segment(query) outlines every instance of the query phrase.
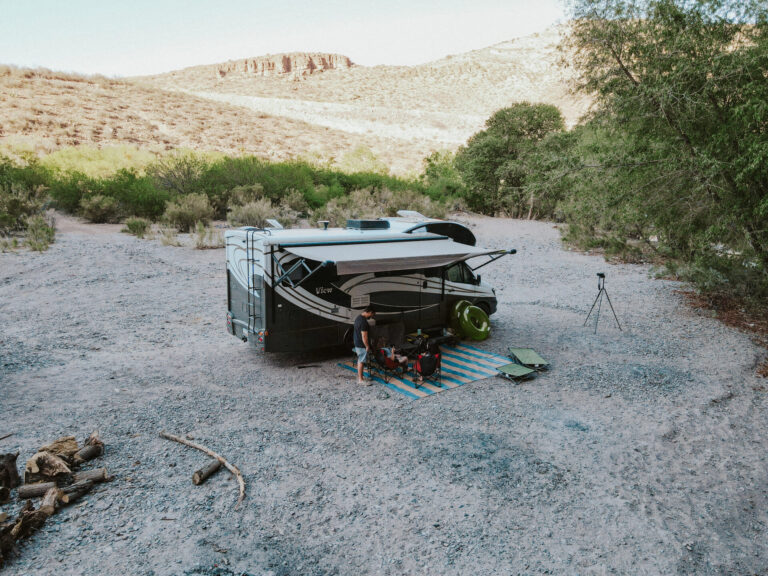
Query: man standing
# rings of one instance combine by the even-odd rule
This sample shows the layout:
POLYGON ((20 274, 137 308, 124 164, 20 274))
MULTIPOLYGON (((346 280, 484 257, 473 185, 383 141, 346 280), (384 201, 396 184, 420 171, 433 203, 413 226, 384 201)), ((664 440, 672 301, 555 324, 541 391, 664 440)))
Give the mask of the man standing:
POLYGON ((363 374, 364 364, 368 354, 371 349, 369 334, 369 326, 368 319, 375 317, 375 310, 369 305, 355 320, 354 324, 353 335, 354 350, 357 355, 358 384, 366 385, 370 385, 372 382, 364 380, 363 374))

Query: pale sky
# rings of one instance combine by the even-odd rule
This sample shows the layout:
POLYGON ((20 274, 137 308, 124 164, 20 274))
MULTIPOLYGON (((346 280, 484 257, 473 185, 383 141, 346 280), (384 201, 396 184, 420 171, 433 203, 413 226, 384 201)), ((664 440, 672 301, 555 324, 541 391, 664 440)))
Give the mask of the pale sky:
POLYGON ((375 2, 370 0, 331 0, 311 2, 307 0, 216 0, 0 0, 0 63, 28 67, 43 66, 54 70, 124 76, 164 72, 185 67, 280 52, 311 51, 342 53, 358 64, 419 64, 537 32, 565 19, 562 0, 393 0, 375 2))

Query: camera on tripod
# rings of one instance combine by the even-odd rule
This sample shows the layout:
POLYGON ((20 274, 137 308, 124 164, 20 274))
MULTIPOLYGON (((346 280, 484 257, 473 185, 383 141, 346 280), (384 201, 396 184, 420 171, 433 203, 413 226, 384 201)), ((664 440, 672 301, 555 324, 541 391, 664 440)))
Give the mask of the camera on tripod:
POLYGON ((605 273, 601 272, 597 272, 598 282, 598 294, 586 318, 583 326, 586 326, 587 323, 596 305, 597 305, 597 309, 595 325, 595 333, 597 332, 603 296, 604 295, 607 300, 612 312, 619 330, 622 331, 622 329, 605 287, 605 273))

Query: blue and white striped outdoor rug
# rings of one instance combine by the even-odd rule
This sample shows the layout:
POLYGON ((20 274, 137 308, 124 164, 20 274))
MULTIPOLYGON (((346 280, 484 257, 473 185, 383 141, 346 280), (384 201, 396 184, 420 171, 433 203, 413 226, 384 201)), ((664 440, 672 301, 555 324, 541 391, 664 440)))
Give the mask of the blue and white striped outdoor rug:
MULTIPOLYGON (((413 399, 422 398, 472 382, 498 375, 496 368, 511 363, 509 358, 482 350, 465 344, 460 344, 452 347, 445 346, 441 347, 442 361, 442 377, 440 383, 429 381, 422 383, 416 388, 411 379, 392 377, 389 382, 385 382, 379 373, 374 371, 373 380, 394 391, 413 399)), ((338 364, 351 371, 356 372, 354 360, 350 360, 338 364)), ((371 376, 366 370, 366 378, 371 376)), ((410 371, 409 376, 414 375, 410 371)))

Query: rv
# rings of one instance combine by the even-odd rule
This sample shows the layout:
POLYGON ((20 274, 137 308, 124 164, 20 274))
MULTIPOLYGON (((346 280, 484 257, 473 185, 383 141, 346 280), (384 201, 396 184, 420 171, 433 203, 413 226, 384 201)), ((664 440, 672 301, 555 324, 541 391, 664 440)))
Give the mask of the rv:
POLYGON ((227 265, 227 328, 230 333, 266 352, 301 351, 350 344, 354 320, 366 306, 373 305, 378 324, 401 322, 407 332, 446 325, 450 305, 457 300, 468 300, 490 315, 496 311, 497 301, 494 289, 481 281, 476 269, 516 251, 478 248, 472 231, 459 223, 425 218, 416 212, 400 211, 399 217, 370 220, 349 220, 346 228, 329 228, 327 222, 315 229, 284 229, 274 220, 268 228, 243 227, 225 232, 227 265), (472 268, 466 261, 486 257, 472 268))

